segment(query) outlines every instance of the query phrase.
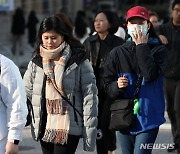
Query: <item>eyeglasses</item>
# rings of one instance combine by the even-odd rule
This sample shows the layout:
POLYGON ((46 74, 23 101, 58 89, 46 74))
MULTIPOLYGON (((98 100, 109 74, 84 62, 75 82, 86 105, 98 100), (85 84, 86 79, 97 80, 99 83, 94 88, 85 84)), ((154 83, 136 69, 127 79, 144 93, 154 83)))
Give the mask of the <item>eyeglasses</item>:
POLYGON ((176 13, 180 13, 180 9, 176 8, 172 10, 176 12, 176 13))

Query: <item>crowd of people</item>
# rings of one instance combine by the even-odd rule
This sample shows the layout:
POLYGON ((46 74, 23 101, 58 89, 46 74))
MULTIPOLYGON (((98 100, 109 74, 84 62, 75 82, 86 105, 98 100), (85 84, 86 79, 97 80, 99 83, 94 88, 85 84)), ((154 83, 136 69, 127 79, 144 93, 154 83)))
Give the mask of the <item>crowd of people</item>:
MULTIPOLYGON (((180 51, 179 47, 180 39, 180 0, 174 0, 171 9, 171 18, 168 23, 160 24, 158 13, 141 6, 133 6, 127 11, 124 25, 119 23, 117 14, 111 11, 101 10, 95 14, 92 25, 88 21, 84 11, 78 11, 74 24, 69 19, 64 13, 59 13, 48 16, 43 19, 37 32, 35 27, 39 21, 34 11, 30 13, 27 24, 23 16, 23 12, 19 7, 13 17, 12 31, 14 41, 12 51, 15 55, 17 51, 17 42, 19 39, 19 47, 23 47, 21 43, 25 27, 29 28, 29 32, 28 41, 34 49, 33 55, 27 67, 25 74, 21 77, 20 72, 15 64, 11 60, 0 54, 0 122, 2 126, 0 128, 0 154, 18 154, 18 144, 22 139, 22 132, 26 122, 26 117, 28 113, 27 105, 27 101, 32 104, 31 121, 31 131, 33 139, 40 142, 41 148, 43 154, 75 154, 80 138, 83 138, 83 147, 84 151, 92 151, 96 150, 98 154, 113 154, 116 150, 116 140, 120 141, 122 154, 152 154, 152 148, 140 148, 142 144, 154 144, 159 131, 159 126, 166 122, 164 114, 166 108, 172 126, 173 148, 167 149, 168 153, 177 150, 177 154, 180 154, 180 107, 179 103, 180 95, 180 76, 178 72, 180 68, 180 51), (135 118, 135 124, 128 129, 118 131, 119 134, 117 139, 116 131, 108 129, 111 117, 110 107, 114 100, 119 99, 131 99, 135 92, 138 77, 141 76, 142 80, 138 96, 139 109, 135 118)), ((19 48, 20 54, 23 54, 23 49, 19 48)))
POLYGON ((12 18, 11 30, 12 38, 12 47, 11 51, 13 55, 15 55, 20 56, 24 54, 24 46, 23 41, 26 28, 28 29, 28 42, 33 49, 35 46, 37 32, 36 28, 39 21, 35 11, 31 10, 28 16, 28 17, 27 21, 26 21, 23 9, 19 7, 19 8, 16 9, 14 14, 12 18))

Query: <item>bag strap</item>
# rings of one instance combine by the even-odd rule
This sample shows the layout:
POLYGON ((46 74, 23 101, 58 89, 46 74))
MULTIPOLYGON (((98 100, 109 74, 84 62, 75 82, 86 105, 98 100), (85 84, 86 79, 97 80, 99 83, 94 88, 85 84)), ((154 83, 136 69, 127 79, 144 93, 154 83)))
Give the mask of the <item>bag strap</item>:
POLYGON ((143 76, 139 74, 136 82, 136 89, 134 93, 134 97, 133 95, 134 99, 137 98, 138 98, 139 92, 140 90, 143 77, 143 76))
MULTIPOLYGON (((134 93, 133 98, 134 99, 138 98, 138 96, 140 89, 143 77, 141 74, 139 74, 137 79, 136 82, 136 89, 134 93)), ((119 64, 120 69, 122 70, 121 64, 119 64)), ((120 61, 119 56, 117 55, 116 56, 118 57, 120 63, 120 61)), ((117 52, 115 53, 117 54, 117 52)), ((140 69, 139 70, 140 72, 140 69)), ((117 72, 117 74, 118 74, 118 73, 117 72)))
POLYGON ((79 114, 81 118, 83 118, 82 114, 78 111, 67 97, 62 94, 61 93, 58 89, 57 90, 60 95, 72 108, 79 114))

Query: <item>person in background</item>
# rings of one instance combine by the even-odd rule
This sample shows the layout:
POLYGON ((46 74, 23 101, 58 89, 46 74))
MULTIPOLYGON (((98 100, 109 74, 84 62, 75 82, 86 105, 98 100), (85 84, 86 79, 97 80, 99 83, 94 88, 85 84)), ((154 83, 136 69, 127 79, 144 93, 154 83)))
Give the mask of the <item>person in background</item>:
POLYGON ((98 129, 102 131, 102 139, 100 136, 97 142, 97 153, 100 154, 107 154, 109 150, 109 154, 113 152, 116 148, 116 139, 115 132, 113 132, 108 129, 109 125, 110 115, 110 108, 111 100, 104 91, 103 76, 104 70, 104 66, 106 59, 108 56, 110 51, 115 47, 120 45, 124 42, 123 39, 114 35, 118 28, 118 23, 116 18, 112 12, 106 11, 100 11, 95 15, 94 24, 94 29, 96 33, 97 34, 93 35, 86 39, 84 43, 85 49, 87 53, 94 70, 96 78, 98 90, 99 105, 98 106, 98 129))
POLYGON ((104 75, 104 85, 106 93, 113 99, 130 99, 133 97, 136 87, 137 78, 141 75, 143 78, 139 94, 139 103, 140 107, 136 118, 135 123, 131 128, 121 131, 118 133, 121 146, 122 154, 151 154, 153 148, 143 148, 142 145, 152 145, 155 141, 159 130, 159 126, 165 122, 164 114, 165 108, 165 102, 164 98, 163 89, 164 70, 166 63, 166 59, 167 49, 162 44, 155 32, 153 27, 149 20, 149 16, 148 11, 145 7, 140 6, 136 6, 129 9, 126 16, 127 26, 129 37, 125 43, 115 48, 111 51, 109 55, 105 66, 104 75))
POLYGON ((32 135, 35 140, 40 142, 43 154, 74 154, 78 145, 79 139, 83 138, 84 151, 94 151, 95 147, 97 132, 97 118, 98 112, 97 108, 98 102, 96 81, 92 67, 81 44, 70 37, 63 21, 59 16, 52 15, 54 16, 45 17, 41 23, 38 34, 38 46, 31 61, 29 62, 28 67, 25 73, 24 78, 25 87, 28 99, 31 101, 33 108, 35 120, 31 125, 32 131, 32 135))
POLYGON ((157 28, 159 25, 159 17, 157 13, 153 11, 149 11, 149 19, 152 24, 155 30, 156 28, 157 30, 157 28))
POLYGON ((36 27, 39 21, 36 15, 35 11, 31 10, 29 14, 27 23, 26 27, 28 28, 28 42, 31 46, 32 47, 33 47, 34 49, 36 40, 37 34, 37 32, 36 27))
POLYGON ((114 12, 115 16, 117 16, 119 26, 117 32, 113 34, 115 35, 122 38, 124 41, 126 38, 126 32, 124 28, 124 26, 125 22, 124 24, 124 18, 120 10, 117 12, 120 14, 118 14, 114 12))
POLYGON ((165 70, 165 75, 164 92, 166 100, 167 110, 168 115, 171 123, 172 129, 173 140, 175 144, 174 149, 168 149, 169 152, 173 151, 177 149, 177 152, 180 153, 180 102, 180 76, 179 72, 180 68, 180 21, 180 0, 174 0, 172 4, 172 8, 171 13, 172 17, 170 21, 167 23, 160 26, 159 25, 158 32, 159 36, 168 49, 168 55, 167 66, 165 70))
POLYGON ((85 41, 91 32, 91 31, 88 24, 86 20, 86 16, 84 11, 78 11, 75 19, 73 30, 73 34, 74 38, 75 38, 81 42, 82 43, 85 41))
POLYGON ((124 28, 120 26, 119 26, 117 31, 114 35, 119 37, 123 39, 124 41, 126 37, 126 32, 124 28))
MULTIPOLYGON (((149 19, 153 26, 156 32, 158 33, 158 27, 160 26, 159 23, 159 17, 157 13, 152 11, 149 11, 149 19)), ((159 36, 159 38, 164 45, 166 45, 166 42, 163 40, 167 39, 163 36, 159 36)))
POLYGON ((4 56, 0 54, 0 126, 0 154, 18 154, 18 145, 20 140, 21 142, 22 138, 22 133, 24 126, 25 128, 26 121, 26 117, 28 112, 27 108, 26 101, 27 100, 22 78, 18 68, 11 60, 4 56))
POLYGON ((18 54, 23 55, 24 54, 23 51, 23 38, 25 30, 25 20, 24 13, 22 8, 17 8, 14 15, 13 15, 11 28, 11 32, 13 36, 12 41, 13 41, 12 44, 12 54, 14 55, 18 54), (18 50, 18 53, 17 52, 18 50))

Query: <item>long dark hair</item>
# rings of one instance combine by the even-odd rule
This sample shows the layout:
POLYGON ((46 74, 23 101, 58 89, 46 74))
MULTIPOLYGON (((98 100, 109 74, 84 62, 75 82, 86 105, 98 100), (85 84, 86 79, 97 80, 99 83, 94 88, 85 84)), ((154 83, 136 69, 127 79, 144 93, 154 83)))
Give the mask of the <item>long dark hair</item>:
POLYGON ((69 16, 65 16, 67 15, 61 12, 56 14, 55 15, 59 17, 60 17, 63 22, 65 25, 67 31, 70 36, 72 36, 73 26, 69 18, 67 17, 69 16))
POLYGON ((63 21, 59 16, 53 15, 48 17, 45 17, 43 20, 40 25, 39 31, 38 34, 38 43, 37 41, 38 45, 37 48, 34 53, 35 54, 39 54, 39 48, 40 44, 44 43, 42 41, 42 34, 48 31, 53 30, 57 33, 63 36, 64 36, 64 40, 72 47, 84 48, 83 47, 79 42, 80 41, 75 40, 72 36, 70 36, 65 25, 63 21))
POLYGON ((159 44, 163 44, 162 43, 154 28, 151 22, 148 20, 148 23, 150 23, 150 29, 148 30, 149 36, 149 37, 153 38, 157 38, 159 43, 159 44))
POLYGON ((86 16, 84 11, 79 11, 78 10, 77 15, 75 19, 74 25, 75 29, 75 33, 77 36, 77 37, 81 38, 87 33, 87 29, 88 25, 85 20, 86 16))

